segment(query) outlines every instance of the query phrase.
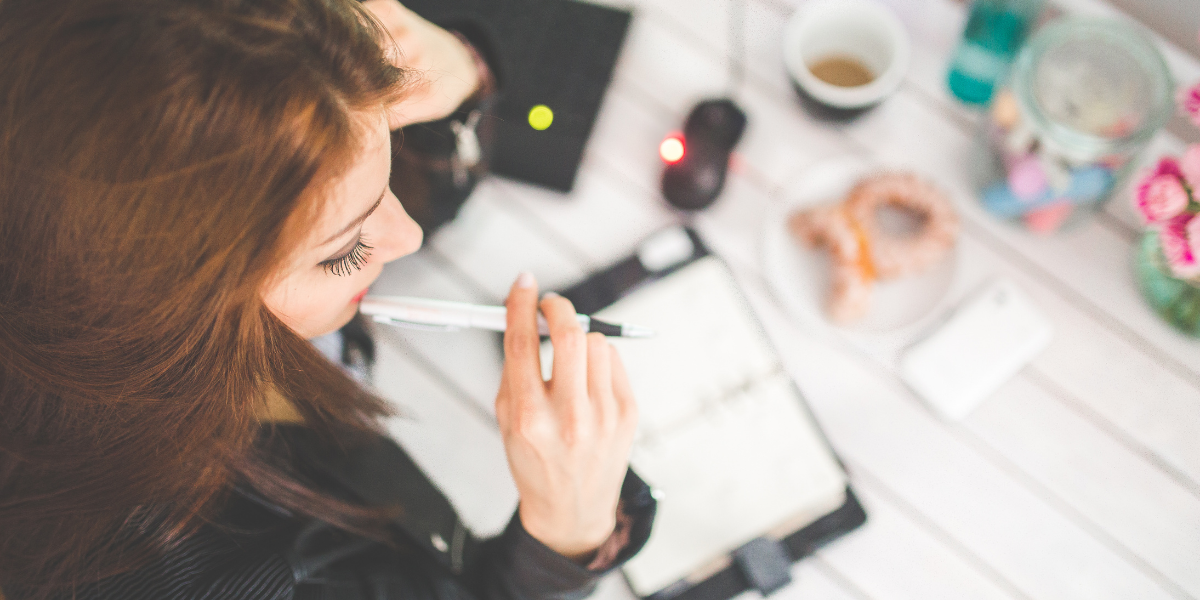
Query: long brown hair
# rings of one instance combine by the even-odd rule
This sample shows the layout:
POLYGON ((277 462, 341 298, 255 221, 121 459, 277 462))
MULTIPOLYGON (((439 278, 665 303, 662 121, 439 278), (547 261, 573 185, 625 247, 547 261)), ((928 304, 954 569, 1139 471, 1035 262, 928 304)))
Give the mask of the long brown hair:
POLYGON ((322 187, 352 162, 362 146, 356 111, 381 107, 401 95, 405 74, 389 63, 379 41, 380 28, 351 0, 0 0, 0 586, 39 597, 132 568, 212 518, 234 481, 245 481, 288 508, 337 523, 352 523, 353 510, 306 488, 254 450, 266 392, 273 388, 289 399, 308 425, 332 439, 345 433, 370 430, 385 405, 360 389, 262 305, 259 291, 313 216, 322 187))

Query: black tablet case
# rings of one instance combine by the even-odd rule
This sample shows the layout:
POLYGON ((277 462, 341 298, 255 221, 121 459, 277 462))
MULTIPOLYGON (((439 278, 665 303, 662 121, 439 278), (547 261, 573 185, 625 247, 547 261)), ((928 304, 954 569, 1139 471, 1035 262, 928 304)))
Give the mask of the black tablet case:
POLYGON ((492 172, 565 192, 572 188, 585 145, 589 137, 632 17, 628 12, 572 0, 404 0, 405 5, 431 22, 451 28, 463 22, 484 30, 495 42, 503 84, 496 108, 496 138, 491 167, 492 172), (528 123, 528 112, 535 105, 548 105, 554 112, 553 124, 544 131, 534 130, 528 123))
MULTIPOLYGON (((793 563, 811 554, 823 545, 866 523, 866 514, 851 488, 846 486, 846 499, 842 506, 802 528, 788 535, 779 542, 758 538, 734 553, 732 564, 693 586, 681 581, 650 596, 647 600, 725 600, 750 589, 756 589, 766 596, 790 581, 787 571, 779 572, 772 559, 772 553, 781 554, 793 563)), ((663 278, 710 253, 697 233, 689 228, 684 228, 693 244, 692 256, 658 272, 649 271, 644 267, 636 254, 619 261, 560 293, 573 302, 579 313, 592 314, 612 304, 635 289, 663 278)))

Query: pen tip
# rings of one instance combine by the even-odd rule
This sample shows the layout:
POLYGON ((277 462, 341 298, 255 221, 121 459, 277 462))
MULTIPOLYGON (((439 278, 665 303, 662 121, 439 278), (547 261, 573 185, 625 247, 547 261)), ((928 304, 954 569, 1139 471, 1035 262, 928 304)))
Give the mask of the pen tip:
POLYGON ((622 327, 622 337, 635 338, 650 338, 656 335, 655 331, 646 327, 636 325, 624 324, 622 327))

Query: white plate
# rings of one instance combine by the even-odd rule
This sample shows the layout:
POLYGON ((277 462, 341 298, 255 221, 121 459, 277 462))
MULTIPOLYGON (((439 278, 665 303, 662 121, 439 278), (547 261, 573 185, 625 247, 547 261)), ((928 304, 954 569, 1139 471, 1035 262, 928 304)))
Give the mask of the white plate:
MULTIPOLYGON (((787 219, 796 210, 839 202, 860 179, 881 169, 877 166, 854 156, 821 162, 806 170, 788 190, 783 205, 767 216, 764 226, 763 246, 764 274, 770 286, 783 305, 794 317, 803 321, 819 320, 830 324, 826 309, 830 279, 830 262, 824 250, 807 248, 788 231, 787 219)), ((930 315, 946 295, 954 280, 957 248, 937 264, 918 275, 874 282, 870 308, 864 317, 852 323, 838 326, 850 331, 873 334, 891 333, 919 322, 930 315)))

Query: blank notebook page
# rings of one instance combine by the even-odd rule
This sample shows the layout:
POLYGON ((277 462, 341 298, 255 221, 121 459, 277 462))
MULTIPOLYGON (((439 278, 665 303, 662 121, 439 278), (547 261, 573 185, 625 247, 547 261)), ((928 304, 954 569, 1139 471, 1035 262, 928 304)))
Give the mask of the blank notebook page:
POLYGON ((803 405, 803 401, 761 331, 729 272, 718 259, 706 256, 671 275, 639 289, 595 315, 604 320, 650 326, 657 334, 651 339, 610 339, 620 352, 639 404, 640 424, 631 463, 636 471, 661 493, 654 529, 646 547, 623 568, 635 592, 644 597, 680 580, 704 573, 741 545, 768 532, 789 533, 839 507, 845 500, 846 477, 803 405))

